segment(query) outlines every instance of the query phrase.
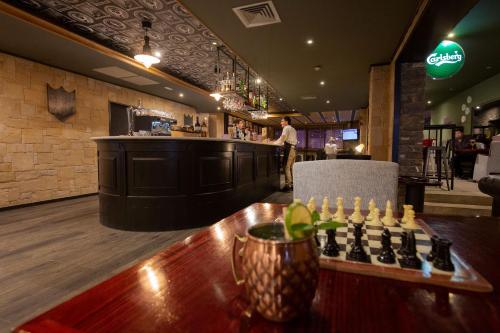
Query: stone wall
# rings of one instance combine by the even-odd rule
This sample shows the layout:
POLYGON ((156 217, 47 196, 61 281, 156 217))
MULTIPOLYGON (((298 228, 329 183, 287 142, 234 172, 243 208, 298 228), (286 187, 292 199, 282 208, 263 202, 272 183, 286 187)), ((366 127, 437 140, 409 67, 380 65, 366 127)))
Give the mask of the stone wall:
POLYGON ((422 172, 423 159, 422 154, 422 146, 425 110, 425 77, 426 79, 425 66, 423 63, 402 63, 400 70, 400 97, 399 124, 399 135, 398 156, 400 167, 400 174, 407 176, 420 176, 422 172))
POLYGON ((97 186, 96 146, 90 137, 108 135, 108 105, 109 101, 135 106, 140 98, 145 107, 168 111, 174 114, 180 125, 183 125, 183 114, 196 114, 194 108, 171 101, 107 83, 5 54, 0 52, 0 207, 4 207, 96 192, 97 186), (62 122, 50 114, 47 107, 47 83, 56 88, 62 86, 69 91, 76 89, 76 114, 62 122))

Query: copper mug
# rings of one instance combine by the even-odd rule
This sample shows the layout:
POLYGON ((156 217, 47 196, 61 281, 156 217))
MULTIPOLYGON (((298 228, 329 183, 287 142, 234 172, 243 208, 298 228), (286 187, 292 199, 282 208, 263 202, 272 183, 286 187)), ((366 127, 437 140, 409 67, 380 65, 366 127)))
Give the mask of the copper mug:
POLYGON ((265 318, 273 321, 282 322, 290 320, 298 315, 307 311, 310 307, 315 294, 319 276, 319 261, 316 244, 312 236, 298 240, 283 240, 284 225, 280 223, 262 223, 251 227, 247 231, 245 237, 235 235, 233 244, 232 267, 235 280, 238 285, 244 284, 250 303, 251 310, 256 310, 265 318), (235 266, 240 256, 242 277, 238 274, 238 270, 235 266), (241 249, 237 251, 238 242, 244 243, 241 249))

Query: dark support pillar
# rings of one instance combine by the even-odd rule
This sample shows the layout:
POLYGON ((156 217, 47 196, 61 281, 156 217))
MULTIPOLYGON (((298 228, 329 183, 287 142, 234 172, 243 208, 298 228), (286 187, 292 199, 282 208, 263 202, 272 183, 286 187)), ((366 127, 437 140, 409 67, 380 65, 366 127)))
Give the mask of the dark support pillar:
POLYGON ((400 166, 400 175, 407 176, 421 176, 423 164, 422 147, 425 111, 425 65, 422 63, 402 63, 400 69, 400 79, 399 83, 400 87, 399 106, 399 131, 398 158, 400 166))

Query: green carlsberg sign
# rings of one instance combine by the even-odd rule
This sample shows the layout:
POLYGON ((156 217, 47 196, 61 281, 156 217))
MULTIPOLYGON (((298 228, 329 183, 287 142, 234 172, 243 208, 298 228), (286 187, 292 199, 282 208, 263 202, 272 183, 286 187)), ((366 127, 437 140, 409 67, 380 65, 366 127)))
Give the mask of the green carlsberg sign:
POLYGON ((464 64, 465 60, 465 56, 464 51, 458 43, 447 40, 442 41, 426 59, 426 71, 428 75, 435 79, 445 79, 451 77, 460 71, 464 64))

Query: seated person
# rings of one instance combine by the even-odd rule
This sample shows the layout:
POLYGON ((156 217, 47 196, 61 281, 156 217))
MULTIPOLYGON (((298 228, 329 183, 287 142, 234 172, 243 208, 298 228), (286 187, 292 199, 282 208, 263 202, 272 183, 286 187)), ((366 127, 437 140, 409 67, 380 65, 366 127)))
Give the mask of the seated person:
POLYGON ((325 145, 324 150, 327 157, 327 159, 335 158, 334 157, 334 156, 337 152, 337 144, 335 143, 335 139, 332 137, 331 136, 329 140, 325 145))
MULTIPOLYGON (((465 150, 472 148, 470 138, 464 135, 463 128, 458 128, 455 132, 455 140, 453 141, 453 145, 455 153, 452 163, 456 176, 460 178, 464 178, 465 176, 463 168, 464 162, 471 162, 471 155, 461 153, 465 150)), ((474 162, 472 159, 472 165, 474 162)))

